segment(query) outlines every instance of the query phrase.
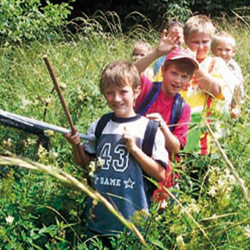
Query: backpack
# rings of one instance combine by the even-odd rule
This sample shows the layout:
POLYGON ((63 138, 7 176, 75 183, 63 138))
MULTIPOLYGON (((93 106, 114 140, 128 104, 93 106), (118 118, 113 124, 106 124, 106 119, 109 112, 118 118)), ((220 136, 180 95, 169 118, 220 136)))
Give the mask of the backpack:
MULTIPOLYGON (((161 88, 162 82, 153 82, 152 86, 150 90, 145 98, 142 102, 136 109, 135 111, 140 114, 143 115, 147 112, 150 107, 154 102, 158 96, 160 92, 161 88)), ((179 93, 177 93, 175 97, 173 106, 171 114, 169 128, 172 133, 174 129, 180 118, 182 114, 185 103, 184 99, 183 99, 179 93)))
MULTIPOLYGON (((159 122, 153 120, 149 120, 144 134, 144 138, 142 144, 142 151, 149 156, 152 156, 153 145, 154 143, 156 133, 159 126, 159 122)), ((102 116, 99 120, 96 127, 95 132, 95 136, 97 140, 98 142, 98 140, 101 135, 103 130, 108 122, 114 115, 114 114, 112 111, 111 113, 107 113, 102 116)))

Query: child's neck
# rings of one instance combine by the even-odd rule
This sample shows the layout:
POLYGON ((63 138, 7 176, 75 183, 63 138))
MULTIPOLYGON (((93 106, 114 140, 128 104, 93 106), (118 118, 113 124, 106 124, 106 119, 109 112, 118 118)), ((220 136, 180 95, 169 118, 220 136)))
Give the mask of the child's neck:
POLYGON ((115 117, 120 118, 130 118, 136 116, 136 114, 134 110, 134 109, 126 113, 114 112, 115 117))
POLYGON ((201 63, 207 58, 203 58, 201 59, 197 59, 198 62, 201 63))
POLYGON ((168 92, 166 88, 165 89, 163 85, 161 89, 161 90, 165 96, 170 97, 170 98, 175 96, 176 94, 177 93, 173 94, 168 92))

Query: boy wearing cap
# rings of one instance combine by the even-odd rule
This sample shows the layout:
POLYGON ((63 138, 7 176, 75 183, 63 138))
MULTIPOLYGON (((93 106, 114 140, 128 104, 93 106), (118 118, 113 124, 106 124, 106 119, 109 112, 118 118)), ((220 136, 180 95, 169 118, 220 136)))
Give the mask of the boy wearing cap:
MULTIPOLYGON (((164 30, 158 47, 148 55, 135 63, 140 72, 146 65, 148 61, 153 60, 157 58, 166 52, 170 52, 166 58, 164 63, 161 68, 163 79, 161 83, 159 93, 146 112, 147 118, 160 121, 160 127, 165 137, 165 146, 169 153, 170 159, 174 158, 178 161, 179 160, 177 155, 180 150, 183 149, 186 143, 188 128, 190 120, 190 107, 183 99, 183 107, 179 118, 171 132, 170 127, 169 127, 172 115, 174 111, 175 101, 181 90, 189 82, 192 77, 194 70, 198 69, 199 65, 190 50, 175 48, 175 36, 169 37, 164 30)), ((168 194, 163 187, 171 187, 175 185, 174 178, 178 178, 178 175, 173 176, 172 172, 166 171, 166 173, 164 181, 159 183, 161 188, 155 190, 153 198, 156 202, 160 201, 160 208, 163 209, 166 205, 166 199, 168 194)), ((148 96, 153 84, 157 84, 160 82, 153 82, 142 75, 141 82, 141 90, 140 94, 136 100, 135 110, 143 103, 148 96)))
MULTIPOLYGON (((160 126, 162 131, 165 136, 166 147, 170 155, 175 155, 185 146, 188 127, 190 120, 190 108, 188 104, 184 102, 184 106, 179 119, 172 132, 169 130, 171 112, 173 108, 175 97, 190 80, 195 69, 199 67, 198 63, 189 50, 178 48, 176 48, 170 52, 166 58, 164 63, 161 67, 163 78, 160 91, 158 95, 147 111, 146 116, 151 119, 155 119, 160 121, 160 126)), ((141 78, 141 91, 136 101, 135 110, 141 104, 146 97, 154 83, 144 76, 141 78)), ((147 57, 154 59, 161 55, 161 44, 147 57)), ((167 48, 169 51, 175 47, 167 41, 167 48)), ((143 61, 136 62, 136 66, 141 70, 142 65, 139 64, 143 61)), ((161 39, 165 39, 165 33, 161 39)))

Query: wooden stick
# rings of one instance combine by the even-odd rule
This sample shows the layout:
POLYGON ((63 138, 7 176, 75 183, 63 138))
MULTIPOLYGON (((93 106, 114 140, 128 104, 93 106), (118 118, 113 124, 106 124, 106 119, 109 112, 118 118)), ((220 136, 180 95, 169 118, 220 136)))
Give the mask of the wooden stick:
MULTIPOLYGON (((55 87, 59 97, 65 113, 67 117, 71 130, 72 134, 75 134, 77 131, 74 125, 70 114, 65 101, 62 94, 60 87, 57 81, 54 73, 50 63, 47 56, 45 54, 43 58, 46 64, 55 87)), ((79 156, 78 155, 80 162, 84 163, 84 159, 82 159, 82 153, 81 153, 83 149, 81 147, 80 143, 76 145, 76 150, 79 156)), ((84 173, 87 174, 87 169, 85 169, 84 173)))
POLYGON ((44 55, 43 58, 47 67, 54 84, 56 90, 63 108, 68 120, 72 133, 73 134, 75 134, 77 130, 76 129, 74 125, 70 114, 65 101, 63 97, 62 92, 56 78, 51 65, 48 59, 47 55, 44 55))

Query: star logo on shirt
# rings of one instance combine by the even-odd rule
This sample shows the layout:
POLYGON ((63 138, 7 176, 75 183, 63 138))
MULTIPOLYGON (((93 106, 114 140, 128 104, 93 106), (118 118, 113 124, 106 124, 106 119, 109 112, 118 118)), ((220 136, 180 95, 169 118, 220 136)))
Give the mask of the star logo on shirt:
POLYGON ((125 189, 129 188, 133 189, 133 185, 136 183, 129 178, 128 180, 124 181, 125 185, 125 189))

